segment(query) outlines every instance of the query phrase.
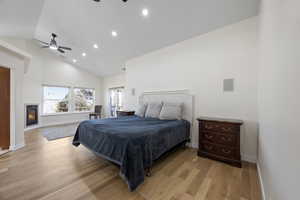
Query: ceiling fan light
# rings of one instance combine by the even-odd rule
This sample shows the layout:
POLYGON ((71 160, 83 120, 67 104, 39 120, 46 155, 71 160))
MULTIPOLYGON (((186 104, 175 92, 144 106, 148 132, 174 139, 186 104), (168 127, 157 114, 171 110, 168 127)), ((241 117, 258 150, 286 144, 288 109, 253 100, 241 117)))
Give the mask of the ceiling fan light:
POLYGON ((59 48, 56 46, 51 45, 49 48, 53 50, 57 50, 59 48))

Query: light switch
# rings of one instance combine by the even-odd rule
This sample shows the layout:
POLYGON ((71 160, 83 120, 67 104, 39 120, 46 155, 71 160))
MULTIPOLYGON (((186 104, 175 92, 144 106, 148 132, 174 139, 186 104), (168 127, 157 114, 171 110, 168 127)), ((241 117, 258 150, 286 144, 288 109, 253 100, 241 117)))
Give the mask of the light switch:
POLYGON ((224 79, 223 84, 223 91, 226 92, 233 92, 234 90, 234 79, 224 79))

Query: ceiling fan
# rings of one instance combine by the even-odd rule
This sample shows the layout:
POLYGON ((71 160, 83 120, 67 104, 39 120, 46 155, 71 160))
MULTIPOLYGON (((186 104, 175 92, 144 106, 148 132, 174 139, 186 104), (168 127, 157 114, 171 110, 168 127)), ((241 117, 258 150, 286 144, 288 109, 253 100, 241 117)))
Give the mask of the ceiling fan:
POLYGON ((59 51, 61 53, 65 53, 65 50, 67 50, 71 51, 72 49, 68 47, 62 46, 58 46, 56 40, 54 39, 58 36, 57 35, 53 33, 52 32, 51 37, 50 43, 45 42, 38 40, 36 41, 38 41, 45 46, 40 47, 42 48, 50 48, 50 49, 59 51))

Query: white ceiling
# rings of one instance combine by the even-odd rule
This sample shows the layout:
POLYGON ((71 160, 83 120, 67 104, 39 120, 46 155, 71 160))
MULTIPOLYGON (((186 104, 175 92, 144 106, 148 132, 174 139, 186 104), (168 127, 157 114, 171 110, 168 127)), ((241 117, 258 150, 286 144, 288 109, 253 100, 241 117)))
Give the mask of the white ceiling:
POLYGON ((234 23, 252 16, 257 15, 259 0, 128 0, 127 4, 119 0, 100 0, 103 2, 97 3, 92 0, 45 0, 42 8, 43 1, 39 0, 0 0, 0 35, 4 33, 14 35, 18 34, 27 36, 34 33, 35 38, 48 41, 51 32, 58 33, 60 45, 64 45, 72 47, 73 51, 66 54, 66 59, 71 62, 73 58, 78 60, 77 65, 98 75, 102 76, 119 73, 126 60, 166 46, 213 30, 226 25, 234 23), (149 16, 146 18, 142 17, 141 12, 143 8, 149 8, 149 16), (114 39, 111 35, 112 30, 118 31, 118 37, 114 39), (92 48, 94 43, 99 44, 99 49, 92 48), (83 58, 81 52, 86 52, 87 56, 83 58), (2 26, 9 30, 2 31, 2 26), (17 8, 12 5, 18 6, 17 8))
POLYGON ((44 0, 0 0, 0 36, 21 37, 28 38, 32 38, 34 34, 44 3, 44 0))

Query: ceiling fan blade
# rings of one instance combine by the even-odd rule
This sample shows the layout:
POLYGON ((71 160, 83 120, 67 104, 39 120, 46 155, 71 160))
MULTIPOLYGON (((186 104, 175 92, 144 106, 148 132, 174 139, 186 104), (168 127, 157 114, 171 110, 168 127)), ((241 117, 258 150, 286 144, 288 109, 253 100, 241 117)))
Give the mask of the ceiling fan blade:
POLYGON ((47 46, 43 46, 40 48, 49 48, 49 45, 45 45, 47 46))
POLYGON ((60 48, 56 49, 61 53, 65 53, 65 51, 64 51, 60 48))
POLYGON ((69 50, 73 50, 71 48, 62 46, 59 46, 60 49, 69 50))
POLYGON ((37 39, 34 39, 37 41, 45 45, 48 45, 49 47, 49 43, 47 43, 37 39))

